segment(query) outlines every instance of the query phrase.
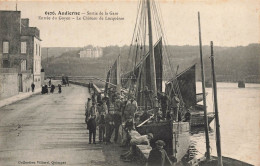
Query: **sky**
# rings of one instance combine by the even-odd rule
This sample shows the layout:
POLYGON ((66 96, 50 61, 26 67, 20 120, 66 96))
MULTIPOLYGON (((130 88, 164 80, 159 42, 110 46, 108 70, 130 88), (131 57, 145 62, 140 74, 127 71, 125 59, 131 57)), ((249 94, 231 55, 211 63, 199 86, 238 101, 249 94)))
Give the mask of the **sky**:
MULTIPOLYGON (((87 1, 40 1, 36 2, 28 1, 18 1, 18 11, 21 11, 22 18, 30 18, 30 26, 39 28, 42 41, 42 47, 82 47, 90 44, 95 46, 124 45, 130 45, 134 29, 137 12, 138 1, 125 0, 125 1, 112 0, 104 1, 91 0, 87 1), (70 20, 65 21, 59 20, 40 20, 38 16, 45 17, 49 16, 53 18, 53 15, 46 15, 46 12, 56 12, 56 18, 59 11, 67 11, 85 13, 90 12, 108 12, 118 13, 118 16, 125 19, 119 21, 103 20, 76 20, 76 15, 70 20)), ((165 32, 167 39, 169 45, 199 45, 198 32, 198 18, 197 13, 200 12, 201 27, 202 33, 202 45, 209 45, 212 40, 215 46, 245 46, 251 43, 260 43, 260 1, 256 0, 175 0, 173 1, 161 0, 156 1, 160 8, 165 32)), ((0 0, 0 10, 15 10, 15 1, 4 1, 0 0)), ((83 18, 83 13, 79 16, 83 18)))

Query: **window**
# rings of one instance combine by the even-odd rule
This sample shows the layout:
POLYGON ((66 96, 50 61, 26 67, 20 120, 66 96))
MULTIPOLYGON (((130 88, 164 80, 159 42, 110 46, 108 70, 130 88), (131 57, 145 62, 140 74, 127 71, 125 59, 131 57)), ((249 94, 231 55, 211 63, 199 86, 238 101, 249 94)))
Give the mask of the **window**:
POLYGON ((3 43, 3 53, 9 53, 9 42, 5 41, 3 43))
POLYGON ((37 50, 38 48, 36 43, 36 45, 36 56, 37 54, 37 50))
POLYGON ((35 62, 34 65, 34 72, 36 72, 36 61, 33 62, 35 62))
POLYGON ((26 69, 26 60, 22 60, 21 65, 21 71, 25 71, 26 69))
POLYGON ((8 60, 3 60, 3 68, 9 68, 10 66, 10 61, 8 60))
POLYGON ((41 53, 41 49, 39 44, 39 57, 41 53))
POLYGON ((21 42, 21 53, 26 53, 26 42, 21 42))

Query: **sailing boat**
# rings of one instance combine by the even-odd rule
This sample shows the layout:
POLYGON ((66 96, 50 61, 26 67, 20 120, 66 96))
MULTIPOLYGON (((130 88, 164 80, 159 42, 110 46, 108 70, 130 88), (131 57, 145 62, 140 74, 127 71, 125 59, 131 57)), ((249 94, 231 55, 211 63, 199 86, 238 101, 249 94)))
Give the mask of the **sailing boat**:
MULTIPOLYGON (((127 63, 125 67, 126 74, 121 75, 121 82, 120 82, 114 78, 118 78, 118 61, 116 61, 109 71, 107 77, 107 82, 115 84, 121 84, 123 88, 128 89, 128 93, 135 95, 139 110, 136 114, 142 114, 142 110, 154 111, 159 109, 158 106, 158 96, 164 91, 163 86, 164 78, 175 77, 173 69, 169 60, 169 53, 163 43, 167 45, 159 13, 160 9, 154 0, 140 0, 138 10, 135 28, 127 63), (147 51, 146 38, 148 31, 149 45, 149 51, 147 51), (157 37, 157 43, 153 43, 154 38, 152 31, 154 30, 157 37), (132 68, 129 71, 129 64, 133 64, 132 68), (142 92, 146 90, 146 94, 142 92)), ((177 112, 173 119, 169 120, 164 119, 160 121, 151 120, 150 118, 136 127, 136 130, 142 135, 149 133, 153 134, 155 140, 163 140, 166 144, 165 149, 169 156, 174 157, 177 161, 180 161, 188 151, 190 138, 190 129, 189 122, 176 121, 177 112)), ((165 94, 169 96, 169 101, 173 100, 174 96, 178 97, 180 101, 180 108, 185 111, 185 105, 181 95, 177 80, 174 85, 172 84, 166 85, 165 94)), ((156 112, 152 115, 155 116, 156 112)))
MULTIPOLYGON (((196 91, 196 64, 193 65, 177 75, 175 78, 166 83, 167 85, 171 83, 172 84, 176 84, 177 82, 182 96, 183 102, 184 102, 186 107, 190 109, 191 117, 190 123, 191 127, 199 127, 204 126, 204 118, 203 111, 204 113, 203 106, 203 105, 196 104, 199 102, 203 99, 202 93, 197 94, 196 91), (202 97, 198 97, 198 96, 202 96, 202 97)), ((213 120, 215 118, 214 113, 207 113, 208 119, 208 124, 210 124, 213 120)))

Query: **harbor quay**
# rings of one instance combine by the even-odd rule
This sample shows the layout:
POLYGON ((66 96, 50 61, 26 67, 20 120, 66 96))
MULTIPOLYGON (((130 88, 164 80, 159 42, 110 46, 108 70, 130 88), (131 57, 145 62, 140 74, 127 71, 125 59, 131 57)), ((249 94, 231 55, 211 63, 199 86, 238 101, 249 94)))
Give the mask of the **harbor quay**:
MULTIPOLYGON (((53 94, 46 94, 44 95, 37 93, 27 98, 9 105, 0 108, 0 114, 1 118, 0 125, 0 165, 7 166, 26 165, 83 165, 112 165, 116 166, 137 165, 137 163, 127 163, 120 160, 120 155, 128 150, 128 148, 123 148, 118 144, 114 143, 107 145, 102 143, 92 144, 88 144, 89 135, 85 121, 85 102, 90 95, 88 91, 88 88, 76 85, 71 85, 68 87, 62 87, 62 92, 60 95, 56 89, 53 94)), ((98 139, 98 129, 96 138, 98 139)))

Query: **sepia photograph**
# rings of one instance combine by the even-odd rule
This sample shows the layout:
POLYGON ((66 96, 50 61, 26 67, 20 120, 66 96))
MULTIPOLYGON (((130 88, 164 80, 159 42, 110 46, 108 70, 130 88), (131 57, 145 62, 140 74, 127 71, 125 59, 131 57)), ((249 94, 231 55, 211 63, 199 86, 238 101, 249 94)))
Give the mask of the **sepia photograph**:
POLYGON ((0 166, 170 166, 260 166, 260 0, 80 0, 0 0, 0 166))

